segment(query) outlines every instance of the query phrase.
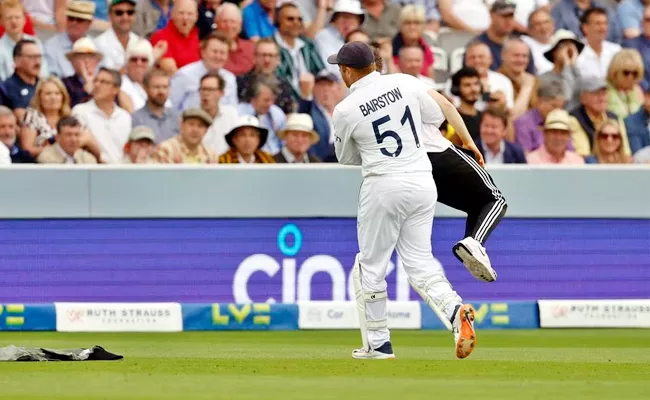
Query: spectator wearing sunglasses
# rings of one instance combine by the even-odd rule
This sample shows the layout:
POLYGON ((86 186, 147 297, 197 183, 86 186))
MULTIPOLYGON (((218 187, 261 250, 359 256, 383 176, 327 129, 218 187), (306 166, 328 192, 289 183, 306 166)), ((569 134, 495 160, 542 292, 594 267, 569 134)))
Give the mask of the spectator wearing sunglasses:
POLYGON ((591 164, 595 163, 602 164, 622 164, 631 163, 632 159, 630 155, 626 155, 625 152, 622 139, 621 128, 617 120, 609 119, 602 124, 597 131, 593 151, 593 155, 586 158, 586 163, 591 164))
POLYGON ((643 92, 639 85, 643 77, 644 67, 640 54, 635 49, 624 49, 615 55, 610 64, 607 75, 607 80, 608 110, 614 113, 621 118, 625 118, 629 115, 634 113, 640 108, 643 103, 643 92))
POLYGON ((45 57, 50 73, 61 78, 74 75, 75 71, 66 54, 72 51, 73 44, 78 40, 86 36, 92 23, 95 10, 95 4, 88 1, 74 0, 68 3, 65 13, 66 17, 66 30, 50 38, 45 44, 45 57))
POLYGON ((108 68, 120 70, 125 66, 125 55, 128 45, 137 40, 138 36, 132 32, 135 21, 135 14, 136 0, 111 0, 109 11, 109 19, 112 26, 94 40, 98 51, 104 55, 103 65, 108 68))

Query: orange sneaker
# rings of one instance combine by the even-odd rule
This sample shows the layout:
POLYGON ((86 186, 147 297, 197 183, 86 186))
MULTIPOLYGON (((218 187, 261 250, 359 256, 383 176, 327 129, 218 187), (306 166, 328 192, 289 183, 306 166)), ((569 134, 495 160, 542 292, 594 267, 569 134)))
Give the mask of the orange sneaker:
POLYGON ((454 317, 453 328, 454 338, 456 346, 456 356, 461 359, 468 357, 474 349, 476 342, 476 333, 474 327, 475 312, 472 306, 468 304, 459 305, 454 317))

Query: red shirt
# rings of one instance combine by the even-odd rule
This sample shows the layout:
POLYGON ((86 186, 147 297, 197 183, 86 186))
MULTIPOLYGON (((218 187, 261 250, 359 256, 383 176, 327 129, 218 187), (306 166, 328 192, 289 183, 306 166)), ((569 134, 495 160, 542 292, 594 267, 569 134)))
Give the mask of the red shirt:
POLYGON ((199 32, 197 27, 193 27, 190 33, 187 37, 183 36, 178 30, 171 20, 166 27, 154 32, 151 36, 150 41, 153 45, 162 40, 167 41, 168 45, 167 51, 162 58, 170 58, 174 59, 178 69, 186 65, 200 60, 200 47, 199 32))
MULTIPOLYGON (((30 14, 25 13, 26 21, 23 31, 25 33, 30 35, 35 36, 35 32, 32 23, 31 19, 29 15, 30 14)), ((0 24, 0 37, 4 35, 5 31, 5 30, 4 26, 0 24)))
POLYGON ((253 42, 244 39, 238 38, 236 50, 229 53, 228 59, 224 66, 225 69, 237 76, 247 73, 254 67, 254 46, 253 42))

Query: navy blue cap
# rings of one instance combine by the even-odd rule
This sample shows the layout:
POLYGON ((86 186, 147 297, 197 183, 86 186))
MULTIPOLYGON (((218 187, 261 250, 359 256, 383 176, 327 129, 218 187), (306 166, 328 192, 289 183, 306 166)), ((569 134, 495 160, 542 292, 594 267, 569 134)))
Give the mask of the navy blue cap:
POLYGON ((371 47, 365 43, 357 41, 353 42, 350 42, 346 44, 339 50, 337 54, 330 55, 327 59, 328 63, 330 64, 347 66, 356 69, 361 69, 367 67, 375 62, 373 51, 371 47))

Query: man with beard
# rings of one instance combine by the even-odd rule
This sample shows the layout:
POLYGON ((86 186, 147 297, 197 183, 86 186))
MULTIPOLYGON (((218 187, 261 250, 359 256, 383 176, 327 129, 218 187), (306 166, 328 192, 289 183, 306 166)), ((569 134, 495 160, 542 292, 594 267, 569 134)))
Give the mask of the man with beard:
POLYGON ((147 103, 133 114, 133 126, 146 126, 152 129, 154 133, 156 144, 176 136, 179 132, 180 113, 171 107, 165 107, 169 95, 170 87, 170 77, 163 71, 159 69, 154 69, 145 75, 143 85, 147 94, 147 103))
POLYGON ((464 67, 457 72, 452 77, 452 84, 451 93, 459 98, 460 105, 457 108, 473 140, 479 140, 480 123, 481 119, 481 113, 475 107, 476 102, 480 99, 481 93, 481 83, 479 74, 474 68, 468 67, 464 67))

